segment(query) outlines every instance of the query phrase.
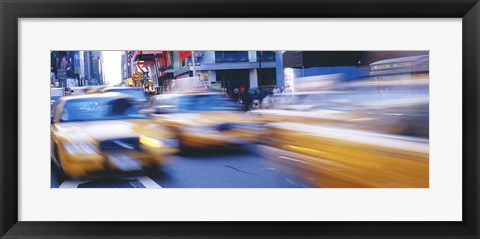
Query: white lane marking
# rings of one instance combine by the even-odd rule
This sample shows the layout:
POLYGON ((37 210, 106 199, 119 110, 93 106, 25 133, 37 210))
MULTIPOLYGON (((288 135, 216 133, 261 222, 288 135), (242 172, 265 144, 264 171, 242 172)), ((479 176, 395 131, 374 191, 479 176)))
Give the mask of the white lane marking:
POLYGON ((138 177, 128 178, 131 179, 136 179, 140 181, 145 187, 149 189, 156 188, 163 188, 148 176, 140 176, 138 177))
MULTIPOLYGON (((119 180, 125 179, 130 180, 136 180, 140 181, 141 184, 145 186, 145 188, 152 189, 154 189, 163 188, 148 176, 136 176, 138 177, 119 178, 115 178, 119 180)), ((89 182, 93 182, 96 180, 94 179, 90 179, 88 180, 66 180, 60 184, 61 185, 57 188, 78 188, 79 185, 85 183, 89 182)))
POLYGON ((61 183, 61 185, 57 188, 78 188, 78 185, 92 181, 93 180, 66 180, 61 183))
POLYGON ((297 182, 295 182, 287 178, 285 180, 290 183, 294 185, 299 186, 306 188, 307 188, 309 187, 301 183, 297 182))

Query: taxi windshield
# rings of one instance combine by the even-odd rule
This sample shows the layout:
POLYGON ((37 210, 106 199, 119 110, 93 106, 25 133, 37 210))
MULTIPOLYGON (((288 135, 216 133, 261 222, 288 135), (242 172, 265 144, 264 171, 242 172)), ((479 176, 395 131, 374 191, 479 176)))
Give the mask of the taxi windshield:
POLYGON ((66 101, 61 115, 60 122, 90 121, 103 120, 126 119, 134 119, 147 118, 147 116, 139 113, 129 100, 125 98, 87 98, 83 99, 75 99, 66 101))
POLYGON ((209 95, 195 95, 185 96, 179 97, 179 112, 191 112, 212 111, 235 111, 240 110, 239 107, 232 102, 228 99, 216 94, 209 95))
POLYGON ((114 89, 109 89, 105 91, 108 92, 116 92, 130 95, 136 98, 134 99, 136 100, 141 100, 143 101, 147 99, 145 92, 140 89, 131 88, 133 89, 127 88, 112 88, 114 89))

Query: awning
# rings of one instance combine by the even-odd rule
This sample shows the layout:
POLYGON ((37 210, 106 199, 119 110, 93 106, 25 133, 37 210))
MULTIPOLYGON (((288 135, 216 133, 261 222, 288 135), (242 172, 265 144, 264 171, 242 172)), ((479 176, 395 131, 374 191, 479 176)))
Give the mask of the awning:
POLYGON ((157 55, 162 54, 162 51, 134 51, 133 54, 133 59, 136 60, 153 60, 154 56, 157 55))
POLYGON ((192 53, 191 51, 179 51, 180 59, 181 62, 183 62, 186 58, 191 57, 192 53))
POLYGON ((363 59, 366 52, 362 51, 287 51, 282 54, 283 59, 283 63, 284 67, 297 68, 325 67, 332 66, 357 66, 363 59))
POLYGON ((173 71, 174 76, 176 76, 186 73, 190 71, 190 67, 189 66, 185 66, 187 67, 184 67, 177 69, 173 71))

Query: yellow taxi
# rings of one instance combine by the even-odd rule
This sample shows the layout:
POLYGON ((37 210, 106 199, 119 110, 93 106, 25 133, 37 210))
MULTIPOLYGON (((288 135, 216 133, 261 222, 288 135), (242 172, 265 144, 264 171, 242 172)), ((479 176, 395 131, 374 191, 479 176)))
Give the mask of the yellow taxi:
POLYGON ((168 155, 177 152, 177 143, 171 131, 155 123, 148 115, 140 114, 133 105, 131 96, 119 93, 103 93, 99 94, 90 94, 64 97, 60 99, 53 112, 51 122, 51 157, 53 162, 68 176, 72 178, 82 178, 102 175, 105 171, 124 172, 139 171, 149 168, 157 168, 168 160, 168 155))
POLYGON ((164 125, 172 129, 176 134, 179 140, 180 146, 194 148, 207 148, 227 146, 239 146, 251 143, 255 143, 263 132, 263 128, 253 117, 241 111, 241 106, 226 98, 220 93, 212 91, 178 94, 167 94, 154 97, 150 102, 149 109, 159 124, 164 125))
POLYGON ((370 132, 370 131, 336 128, 290 122, 270 123, 269 134, 271 138, 268 145, 264 146, 264 152, 272 167, 281 169, 298 176, 317 187, 336 188, 429 188, 429 148, 428 139, 370 132))
POLYGON ((304 179, 317 187, 351 188, 366 187, 409 188, 422 188, 429 187, 429 112, 428 81, 418 82, 388 82, 380 84, 361 83, 344 85, 320 92, 298 92, 288 95, 279 95, 271 99, 269 108, 252 112, 266 122, 267 136, 264 140, 264 152, 274 167, 281 168, 304 179))

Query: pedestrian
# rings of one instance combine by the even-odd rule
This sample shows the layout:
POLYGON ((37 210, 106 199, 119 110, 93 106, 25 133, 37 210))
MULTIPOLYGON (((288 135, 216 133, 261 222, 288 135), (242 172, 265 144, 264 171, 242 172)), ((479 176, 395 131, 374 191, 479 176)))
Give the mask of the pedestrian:
POLYGON ((245 91, 245 87, 242 83, 239 88, 239 93, 240 95, 244 93, 245 91))
POLYGON ((252 97, 248 91, 246 90, 240 95, 241 99, 241 103, 242 101, 244 111, 248 111, 249 110, 251 106, 253 101, 252 97))
POLYGON ((273 94, 275 95, 280 93, 280 91, 277 86, 278 85, 275 85, 273 90, 272 91, 273 94))
POLYGON ((238 88, 235 88, 233 91, 232 96, 232 100, 237 103, 240 101, 240 96, 241 96, 240 92, 238 88))
POLYGON ((236 88, 233 90, 233 96, 236 98, 240 97, 239 96, 239 90, 240 89, 236 88))
POLYGON ((293 90, 288 84, 285 88, 284 93, 287 94, 292 94, 293 92, 293 90))

